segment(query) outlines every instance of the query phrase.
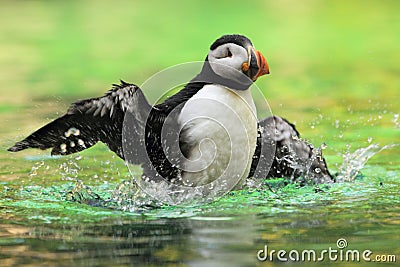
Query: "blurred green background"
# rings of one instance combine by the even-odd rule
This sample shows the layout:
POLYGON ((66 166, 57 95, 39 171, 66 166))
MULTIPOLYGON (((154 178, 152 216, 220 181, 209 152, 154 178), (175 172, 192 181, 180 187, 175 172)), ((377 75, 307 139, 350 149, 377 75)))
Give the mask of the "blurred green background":
MULTIPOLYGON (((274 113, 293 121, 302 135, 317 146, 325 141, 329 147, 323 151, 332 174, 337 171, 346 155, 351 159, 350 170, 356 170, 362 163, 363 150, 350 155, 346 152, 376 144, 400 143, 399 99, 400 95, 400 0, 348 0, 198 1, 106 1, 102 0, 28 1, 1 0, 0 6, 0 266, 59 266, 91 266, 124 266, 151 262, 155 267, 165 263, 175 266, 215 264, 220 259, 236 265, 255 266, 255 253, 266 244, 273 244, 273 248, 326 248, 334 245, 338 237, 346 237, 353 248, 368 248, 375 252, 399 254, 399 208, 400 146, 382 151, 372 158, 354 183, 339 183, 322 193, 312 186, 299 189, 289 186, 287 191, 250 193, 246 190, 227 195, 225 199, 195 210, 170 207, 150 210, 147 214, 122 212, 65 201, 71 186, 79 179, 99 193, 111 194, 119 183, 131 177, 123 162, 103 145, 97 145, 77 155, 66 157, 49 157, 50 151, 29 150, 11 154, 6 149, 32 132, 65 112, 70 103, 78 99, 100 96, 114 83, 122 79, 139 85, 156 72, 180 63, 203 60, 212 42, 223 34, 238 33, 248 36, 268 60, 272 74, 261 78, 257 82, 274 113), (194 215, 206 218, 168 220, 162 218, 190 217, 194 215)), ((121 193, 118 199, 132 199, 121 193)), ((281 265, 275 262, 267 262, 271 266, 281 265)), ((158 92, 144 92, 154 96, 158 92)), ((337 266, 338 262, 326 263, 337 266)))
POLYGON ((256 81, 271 105, 273 112, 296 123, 300 131, 318 145, 324 141, 338 147, 344 147, 343 143, 360 136, 354 124, 373 126, 363 128, 363 142, 369 136, 385 143, 398 136, 395 116, 399 113, 400 63, 400 32, 399 1, 319 1, 315 0, 297 1, 153 1, 2 1, 0 11, 0 108, 2 125, 11 125, 16 116, 26 116, 25 123, 13 129, 2 129, 0 133, 7 137, 7 145, 64 112, 69 103, 79 98, 95 97, 101 95, 120 79, 139 85, 156 72, 179 63, 203 60, 211 43, 223 34, 238 33, 248 36, 269 61, 271 74, 256 81), (380 140, 380 134, 389 131, 388 138, 380 140), (337 138, 344 135, 344 139, 337 138))

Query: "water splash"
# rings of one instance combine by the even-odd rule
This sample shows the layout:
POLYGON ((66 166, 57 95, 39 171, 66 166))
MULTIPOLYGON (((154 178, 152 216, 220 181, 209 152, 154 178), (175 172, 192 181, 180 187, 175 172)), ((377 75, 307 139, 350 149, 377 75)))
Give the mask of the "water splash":
POLYGON ((287 145, 283 146, 281 151, 284 152, 282 157, 276 156, 276 161, 286 171, 283 173, 277 171, 278 177, 287 177, 293 182, 299 182, 303 184, 327 183, 332 182, 332 180, 325 163, 322 151, 327 148, 326 143, 322 143, 319 147, 315 147, 307 140, 296 137, 292 137, 293 141, 287 145), (307 154, 303 152, 307 150, 307 154))
MULTIPOLYGON (((45 166, 45 162, 42 160, 43 161, 35 162, 33 167, 32 165, 31 171, 29 173, 29 177, 31 178, 35 176, 37 176, 38 172, 38 170, 44 167, 45 166)), ((50 166, 46 166, 46 169, 50 168, 48 167, 50 166)))
POLYGON ((354 181, 359 172, 370 158, 380 152, 387 149, 397 146, 397 144, 391 144, 383 146, 382 147, 377 144, 370 144, 369 146, 364 148, 360 148, 356 150, 352 153, 348 151, 343 154, 343 162, 339 169, 338 175, 336 177, 337 182, 349 182, 354 181))
MULTIPOLYGON (((79 177, 83 169, 79 166, 79 162, 83 157, 79 155, 72 156, 66 161, 60 164, 58 168, 61 174, 63 180, 74 182, 73 186, 65 196, 66 200, 97 206, 119 210, 133 212, 144 212, 149 209, 162 206, 162 203, 156 201, 150 196, 140 189, 133 179, 122 182, 116 186, 114 183, 107 184, 107 190, 103 187, 89 187, 85 185, 79 177)), ((376 144, 371 144, 364 148, 360 148, 351 153, 348 149, 343 155, 343 161, 339 169, 339 173, 336 177, 336 182, 345 182, 354 181, 359 172, 370 158, 383 150, 391 148, 397 145, 393 145, 380 146, 376 144)), ((324 143, 319 147, 312 147, 312 155, 307 160, 303 161, 297 158, 281 158, 292 168, 294 172, 300 172, 302 181, 303 180, 308 184, 313 184, 313 178, 317 175, 321 175, 322 170, 314 164, 322 157, 321 152, 328 146, 324 143)), ((247 185, 243 190, 266 189, 258 183, 252 184, 253 180, 249 178, 247 185)), ((36 175, 38 170, 45 166, 44 161, 36 162, 31 172, 32 176, 36 175)), ((162 195, 164 191, 158 187, 157 193, 162 195)), ((110 162, 106 161, 103 163, 109 167, 110 162)), ((299 181, 292 176, 291 181, 299 181)))
POLYGON ((77 181, 79 172, 82 168, 79 166, 78 161, 82 159, 81 155, 78 154, 74 156, 71 156, 64 162, 59 165, 60 175, 61 173, 62 179, 62 180, 73 181, 77 181))
POLYGON ((392 122, 394 123, 396 129, 400 128, 399 114, 397 113, 396 112, 393 116, 392 122))
POLYGON ((109 200, 107 200, 106 207, 120 210, 132 212, 136 212, 146 210, 150 207, 161 206, 161 203, 158 203, 152 198, 148 195, 137 185, 133 179, 124 181, 117 186, 109 200))

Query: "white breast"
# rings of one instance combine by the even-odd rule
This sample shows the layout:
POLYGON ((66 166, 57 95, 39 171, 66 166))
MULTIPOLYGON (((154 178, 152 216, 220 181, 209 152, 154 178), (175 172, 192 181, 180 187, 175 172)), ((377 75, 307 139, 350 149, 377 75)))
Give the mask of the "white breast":
POLYGON ((232 179, 238 180, 239 186, 245 180, 248 175, 256 145, 257 129, 256 109, 251 94, 250 90, 241 91, 233 90, 217 85, 206 85, 184 105, 179 117, 178 122, 182 130, 180 136, 181 148, 186 153, 187 159, 182 165, 184 170, 182 173, 183 182, 188 185, 194 186, 207 184, 217 179, 234 181, 232 179))

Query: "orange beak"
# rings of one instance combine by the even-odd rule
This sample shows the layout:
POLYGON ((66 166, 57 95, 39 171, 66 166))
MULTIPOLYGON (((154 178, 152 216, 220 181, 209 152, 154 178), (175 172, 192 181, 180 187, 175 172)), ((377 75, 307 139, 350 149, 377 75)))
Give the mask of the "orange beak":
POLYGON ((248 62, 243 63, 242 66, 242 71, 246 73, 247 72, 252 71, 248 74, 252 76, 248 76, 254 81, 256 81, 258 77, 265 75, 270 73, 268 64, 267 63, 265 58, 262 54, 262 53, 256 50, 252 47, 250 46, 248 49, 248 62), (253 70, 257 70, 257 74, 253 74, 253 70))
POLYGON ((259 70, 254 79, 255 80, 259 77, 270 73, 268 64, 265 58, 262 53, 258 51, 253 48, 252 48, 255 55, 256 55, 257 63, 259 70))

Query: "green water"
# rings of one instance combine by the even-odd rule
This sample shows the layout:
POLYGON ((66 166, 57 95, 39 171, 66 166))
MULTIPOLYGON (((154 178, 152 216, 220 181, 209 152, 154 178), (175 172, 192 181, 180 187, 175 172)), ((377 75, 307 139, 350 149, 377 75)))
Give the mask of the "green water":
MULTIPOLYGON (((17 154, 7 153, 7 148, 37 128, 64 113, 70 103, 76 99, 100 95, 119 79, 140 84, 157 71, 179 63, 204 59, 210 43, 221 34, 236 32, 248 35, 270 63, 271 75, 257 81, 274 113, 295 122, 302 135, 317 146, 324 142, 329 146, 323 151, 332 174, 339 170, 345 155, 357 156, 356 150, 375 144, 384 145, 400 143, 399 123, 400 71, 398 46, 400 39, 399 1, 314 1, 308 0, 297 4, 287 1, 246 1, 246 6, 231 1, 171 2, 168 8, 159 6, 157 2, 121 1, 118 5, 108 1, 2 1, 0 12, 0 235, 0 266, 163 266, 266 266, 283 265, 279 261, 259 262, 256 253, 263 248, 292 250, 337 248, 336 241, 345 237, 349 249, 370 250, 376 255, 395 255, 400 262, 400 145, 378 152, 364 166, 354 181, 329 185, 297 187, 293 185, 284 186, 280 180, 270 181, 258 190, 248 189, 231 193, 208 205, 193 207, 163 207, 125 210, 87 205, 97 202, 90 200, 96 194, 104 198, 112 197, 120 183, 131 178, 126 166, 102 144, 71 157, 49 157, 49 151, 24 151, 17 154), (71 202, 71 194, 79 181, 92 190, 80 199, 89 203, 71 202)), ((131 196, 125 188, 115 202, 104 206, 128 207, 131 196)), ((343 262, 324 260, 324 266, 368 265, 364 262, 343 262)), ((395 263, 369 262, 368 266, 395 266, 395 263)), ((145 92, 152 99, 158 96, 157 92, 145 92)), ((299 262, 306 266, 310 262, 299 262)))

